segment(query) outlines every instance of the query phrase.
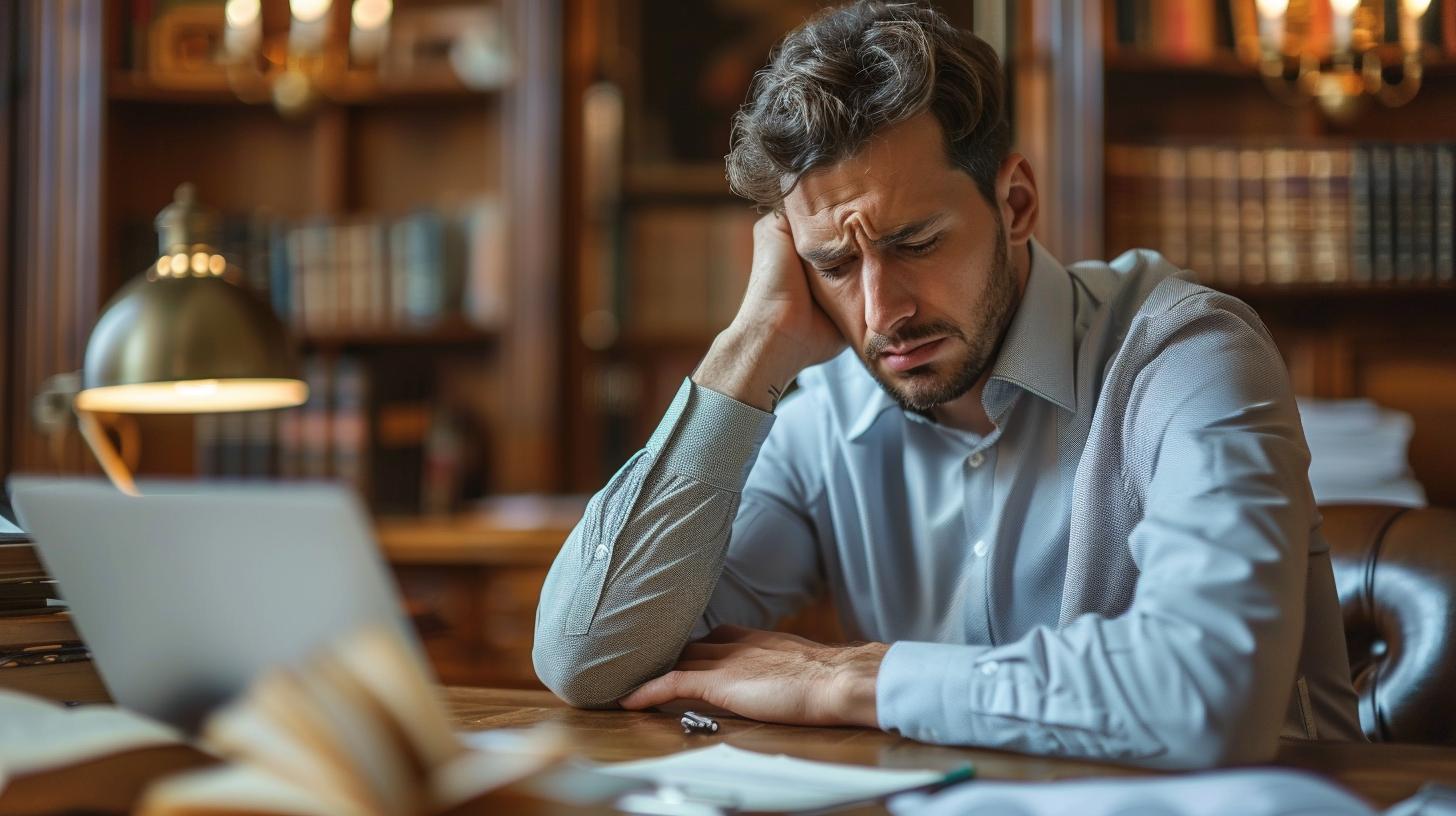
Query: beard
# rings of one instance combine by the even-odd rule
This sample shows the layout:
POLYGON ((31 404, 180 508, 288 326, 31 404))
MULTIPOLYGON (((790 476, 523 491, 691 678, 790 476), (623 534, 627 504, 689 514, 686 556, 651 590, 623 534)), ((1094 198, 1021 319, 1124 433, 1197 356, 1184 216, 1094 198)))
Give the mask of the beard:
POLYGON ((860 355, 863 364, 878 383, 903 409, 924 413, 937 406, 958 398, 970 390, 992 363, 1015 311, 1017 295, 1013 271, 1010 266, 1007 242, 998 213, 995 245, 991 269, 978 300, 981 307, 981 319, 976 325, 964 328, 946 320, 937 320, 907 327, 891 336, 877 335, 867 342, 860 355), (875 363, 887 348, 936 337, 943 337, 962 346, 961 354, 951 359, 932 362, 901 373, 883 373, 875 363))

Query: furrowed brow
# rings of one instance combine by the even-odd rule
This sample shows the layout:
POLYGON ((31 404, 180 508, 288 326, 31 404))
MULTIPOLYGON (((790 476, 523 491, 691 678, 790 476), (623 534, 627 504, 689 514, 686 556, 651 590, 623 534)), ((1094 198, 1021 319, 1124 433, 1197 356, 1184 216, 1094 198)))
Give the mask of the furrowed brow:
POLYGON ((896 245, 937 225, 944 217, 944 213, 938 213, 919 221, 904 225, 877 239, 872 243, 877 247, 882 248, 896 245))
MULTIPOLYGON (((944 219, 944 213, 937 213, 922 220, 901 226, 873 241, 873 245, 880 248, 896 245, 939 224, 944 219)), ((802 257, 818 267, 829 267, 837 264, 853 254, 853 247, 847 246, 821 246, 811 248, 802 253, 802 257)))

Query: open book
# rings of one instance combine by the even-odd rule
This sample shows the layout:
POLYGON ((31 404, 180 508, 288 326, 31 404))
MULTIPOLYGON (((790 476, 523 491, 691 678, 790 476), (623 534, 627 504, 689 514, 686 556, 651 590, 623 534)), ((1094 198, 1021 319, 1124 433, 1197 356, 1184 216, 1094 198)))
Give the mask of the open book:
POLYGON ((212 715, 202 733, 203 746, 231 761, 222 766, 163 780, 148 791, 139 812, 153 816, 210 816, 223 813, 400 816, 443 812, 497 787, 536 772, 560 758, 562 752, 547 739, 522 752, 503 754, 471 751, 456 737, 433 687, 414 656, 395 632, 375 627, 339 641, 297 668, 279 669, 259 679, 242 698, 212 715))

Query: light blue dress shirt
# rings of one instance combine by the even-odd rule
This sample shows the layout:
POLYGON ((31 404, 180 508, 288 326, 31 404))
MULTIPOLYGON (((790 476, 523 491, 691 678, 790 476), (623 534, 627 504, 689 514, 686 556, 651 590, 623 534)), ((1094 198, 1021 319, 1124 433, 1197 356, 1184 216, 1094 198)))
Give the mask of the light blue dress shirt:
POLYGON ((831 595, 849 637, 892 643, 876 682, 880 726, 918 739, 1187 767, 1270 758, 1277 737, 1361 739, 1328 554, 1306 476, 1308 456, 1281 359, 1256 316, 1239 301, 1196 285, 1156 254, 1139 250, 1110 263, 1064 267, 1034 244, 1032 272, 982 397, 995 429, 984 438, 903 410, 875 383, 852 352, 804 372, 775 417, 686 381, 654 436, 594 499, 548 575, 538 613, 534 662, 544 682, 571 703, 602 707, 671 667, 685 643, 723 622, 767 628, 821 592, 831 595))

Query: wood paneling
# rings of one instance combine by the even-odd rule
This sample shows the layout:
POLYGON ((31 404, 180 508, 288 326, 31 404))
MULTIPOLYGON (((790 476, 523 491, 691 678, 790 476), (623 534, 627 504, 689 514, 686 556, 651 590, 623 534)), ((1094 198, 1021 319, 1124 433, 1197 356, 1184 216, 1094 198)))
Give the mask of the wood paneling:
POLYGON ((29 0, 19 3, 21 54, 27 70, 20 79, 17 101, 19 132, 16 196, 15 275, 10 312, 13 336, 19 339, 10 362, 9 430, 13 469, 79 471, 90 466, 74 434, 54 450, 32 425, 29 402, 49 376, 80 368, 88 331, 98 312, 97 274, 101 264, 101 134, 103 130, 103 0, 29 0))

